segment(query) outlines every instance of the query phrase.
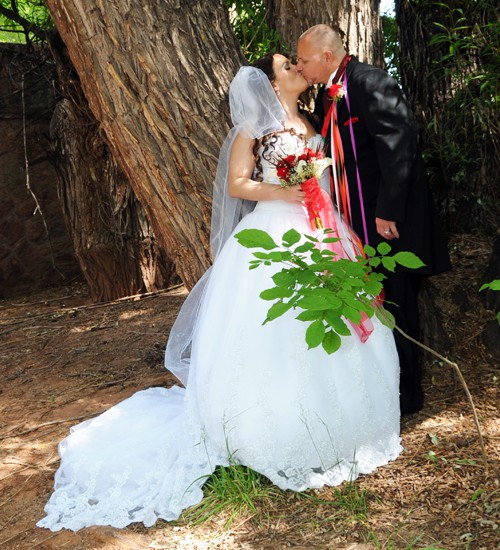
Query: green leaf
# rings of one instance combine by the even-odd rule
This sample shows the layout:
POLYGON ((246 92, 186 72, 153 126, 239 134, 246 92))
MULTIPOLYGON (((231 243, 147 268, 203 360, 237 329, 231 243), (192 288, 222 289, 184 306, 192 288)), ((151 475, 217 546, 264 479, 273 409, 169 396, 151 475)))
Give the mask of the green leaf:
POLYGON ((275 273, 272 277, 273 282, 278 286, 287 287, 295 286, 296 278, 287 271, 282 271, 275 273))
POLYGON ((335 292, 326 288, 318 288, 309 290, 310 293, 316 297, 324 299, 328 304, 330 308, 339 308, 342 304, 342 300, 337 296, 335 292))
POLYGON ((308 285, 314 283, 317 279, 317 277, 315 273, 309 270, 305 271, 300 271, 297 276, 297 282, 302 285, 308 285))
POLYGON ((471 496, 470 500, 473 502, 480 498, 481 496, 485 491, 485 490, 481 488, 477 490, 476 490, 474 494, 471 496))
POLYGON ((374 311, 377 318, 384 325, 390 329, 393 330, 396 324, 394 316, 386 309, 382 307, 376 307, 374 311))
POLYGON ((296 318, 297 320, 304 321, 312 321, 323 318, 323 311, 319 310, 305 310, 300 313, 296 318))
POLYGON ((342 259, 337 262, 339 266, 345 271, 345 273, 352 277, 364 277, 366 272, 366 268, 363 264, 359 262, 355 262, 348 260, 342 259))
POLYGON ((383 241, 377 246, 377 252, 383 256, 384 256, 390 252, 391 251, 391 247, 387 242, 383 241))
POLYGON ((364 251, 366 255, 372 257, 376 255, 376 249, 369 245, 365 245, 364 247, 364 251))
POLYGON ((241 245, 247 248, 262 248, 266 250, 271 250, 278 247, 278 246, 267 232, 259 229, 245 229, 234 235, 235 237, 241 245))
POLYGON ((369 263, 371 266, 375 268, 379 266, 381 262, 381 259, 378 257, 372 257, 374 258, 370 258, 369 263))
POLYGON ((365 285, 365 281, 362 280, 357 278, 351 277, 348 281, 351 287, 357 288, 362 287, 365 285))
POLYGON ((500 291, 500 279, 496 279, 488 283, 483 284, 480 288, 479 291, 481 291, 485 289, 490 289, 496 291, 500 291))
POLYGON ((426 266, 413 252, 402 251, 395 254, 393 258, 397 263, 405 267, 410 268, 417 269, 421 267, 426 266))
POLYGON ((477 465, 477 461, 473 459, 456 459, 455 462, 456 464, 463 465, 469 465, 473 466, 477 465))
POLYGON ((343 297, 344 304, 358 311, 364 311, 368 308, 364 300, 362 300, 356 296, 354 296, 351 294, 346 294, 344 298, 343 297))
POLYGON ((430 433, 428 434, 431 441, 436 446, 440 444, 439 437, 434 434, 430 433))
POLYGON ((323 297, 311 295, 307 295, 297 301, 296 305, 302 309, 311 310, 325 310, 329 308, 329 303, 323 297))
POLYGON ((306 242, 301 245, 297 246, 294 250, 294 253, 299 254, 300 254, 311 251, 315 248, 314 244, 310 242, 306 242))
POLYGON ((306 341, 309 349, 319 346, 322 342, 325 335, 325 328, 322 320, 316 320, 307 328, 306 333, 306 341))
POLYGON ((376 280, 370 279, 370 280, 366 282, 364 286, 364 290, 366 293, 371 295, 375 297, 376 296, 380 293, 383 287, 383 286, 380 282, 376 280))
POLYGON ((310 254, 311 259, 313 262, 318 263, 322 261, 323 259, 323 257, 320 250, 316 248, 314 248, 311 252, 311 256, 310 254))
POLYGON ((267 317, 264 323, 271 321, 281 316, 286 312, 291 309, 294 303, 288 302, 279 301, 274 304, 270 308, 267 313, 267 317))
POLYGON ((348 319, 356 324, 358 324, 361 320, 361 316, 362 318, 360 311, 349 306, 350 305, 345 305, 342 310, 343 315, 348 319))
POLYGON ((265 290, 260 293, 260 298, 264 300, 272 300, 290 297, 293 293, 293 289, 286 288, 282 287, 273 287, 265 290))
POLYGON ((254 252, 253 251, 253 256, 257 258, 262 260, 266 260, 269 259, 269 253, 262 252, 258 251, 254 252))
POLYGON ((320 242, 325 243, 332 243, 339 242, 340 240, 339 238, 335 237, 329 237, 324 239, 320 242))
POLYGON ((298 233, 295 229, 291 229, 284 234, 283 235, 282 240, 284 247, 285 245, 289 247, 297 243, 301 240, 301 236, 299 232, 298 233))
POLYGON ((346 336, 350 336, 351 332, 347 325, 339 315, 338 313, 332 311, 328 311, 324 316, 325 320, 339 335, 346 336))
POLYGON ((273 251, 269 253, 269 259, 274 262, 280 262, 283 260, 283 256, 282 252, 278 251, 273 251))
POLYGON ((338 334, 336 334, 333 330, 329 330, 325 335, 322 342, 322 347, 328 354, 332 354, 340 348, 341 344, 341 339, 338 334))
POLYGON ((313 243, 317 243, 319 242, 318 238, 308 235, 304 235, 304 237, 308 240, 313 243))
POLYGON ((391 257, 384 256, 382 259, 382 263, 383 267, 387 269, 389 271, 394 272, 396 265, 396 261, 391 257))

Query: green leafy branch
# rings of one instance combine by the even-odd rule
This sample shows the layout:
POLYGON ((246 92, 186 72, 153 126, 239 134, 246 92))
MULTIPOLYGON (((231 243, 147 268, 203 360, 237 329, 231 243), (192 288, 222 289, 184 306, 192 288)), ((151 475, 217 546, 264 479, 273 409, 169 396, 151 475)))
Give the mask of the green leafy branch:
POLYGON ((250 249, 264 249, 252 253, 255 259, 250 261, 250 269, 275 263, 285 264, 285 268, 271 276, 275 286, 263 291, 259 296, 264 300, 273 302, 267 313, 264 324, 281 316, 291 309, 303 310, 295 317, 300 321, 309 323, 306 332, 306 342, 310 350, 321 345, 329 355, 340 349, 342 337, 351 336, 351 331, 345 320, 355 324, 360 324, 364 313, 368 317, 375 315, 385 324, 393 328, 394 320, 391 314, 379 306, 375 297, 379 295, 383 287, 382 282, 386 276, 372 269, 381 266, 392 272, 398 264, 410 268, 418 268, 425 265, 411 252, 399 252, 389 257, 391 247, 385 242, 378 245, 377 250, 369 246, 365 246, 366 258, 360 256, 354 261, 343 258, 335 258, 335 253, 324 246, 340 240, 329 235, 330 229, 318 238, 306 234, 303 239, 300 233, 292 229, 283 234, 281 246, 277 244, 267 232, 257 229, 245 229, 234 236, 240 244, 250 249))
MULTIPOLYGON (((355 261, 335 257, 335 253, 323 245, 338 242, 339 238, 327 236, 333 231, 326 229, 319 238, 301 234, 293 229, 283 233, 281 246, 266 232, 258 229, 245 229, 234 235, 239 243, 248 249, 262 249, 253 252, 254 259, 250 261, 250 269, 255 269, 262 265, 270 266, 274 263, 283 264, 283 268, 271 277, 275 285, 259 294, 262 299, 274 302, 269 309, 264 324, 276 319, 292 309, 302 310, 295 319, 309 323, 306 333, 306 342, 310 349, 320 346, 330 355, 340 348, 342 336, 351 336, 351 331, 344 320, 357 324, 361 321, 363 311, 369 317, 375 315, 384 324, 398 331, 406 338, 435 356, 455 370, 464 389, 471 407, 481 448, 485 474, 488 475, 488 462, 479 420, 472 396, 458 365, 410 336, 397 326, 392 315, 382 307, 376 298, 382 290, 382 282, 386 276, 372 269, 382 267, 393 273, 397 265, 416 269, 425 265, 411 252, 399 252, 390 256, 391 247, 385 242, 380 243, 375 250, 371 245, 363 247, 367 257, 358 256, 355 261)), ((483 287, 496 289, 499 284, 495 281, 483 287)))
MULTIPOLYGON (((486 290, 500 291, 500 279, 494 279, 493 281, 484 284, 480 287, 479 292, 486 290)), ((496 318, 499 324, 500 324, 500 311, 496 313, 496 318)))

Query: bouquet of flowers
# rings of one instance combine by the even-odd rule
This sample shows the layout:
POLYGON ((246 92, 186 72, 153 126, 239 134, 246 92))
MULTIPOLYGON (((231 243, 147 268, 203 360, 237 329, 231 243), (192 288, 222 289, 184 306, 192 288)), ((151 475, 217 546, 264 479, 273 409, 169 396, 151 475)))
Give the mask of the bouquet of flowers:
POLYGON ((282 187, 286 187, 301 184, 314 177, 319 178, 323 172, 331 163, 331 159, 327 158, 322 150, 314 150, 306 146, 300 154, 290 154, 277 160, 276 165, 276 172, 282 187))
POLYGON ((276 173, 282 187, 287 187, 299 184, 306 194, 305 199, 305 205, 307 209, 309 221, 312 229, 324 229, 324 225, 321 214, 330 201, 328 195, 319 187, 318 179, 326 168, 332 163, 331 159, 326 157, 322 149, 314 150, 308 147, 304 147, 302 151, 298 153, 288 155, 277 159, 276 165, 276 173))

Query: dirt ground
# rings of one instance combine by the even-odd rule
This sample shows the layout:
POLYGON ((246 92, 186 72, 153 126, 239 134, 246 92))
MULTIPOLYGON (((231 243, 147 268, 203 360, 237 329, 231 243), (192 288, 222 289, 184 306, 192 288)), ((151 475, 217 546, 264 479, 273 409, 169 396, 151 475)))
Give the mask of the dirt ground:
POLYGON ((163 351, 168 332, 186 293, 181 286, 153 295, 106 304, 91 304, 84 284, 78 283, 0 302, 0 549, 238 549, 275 549, 292 547, 306 549, 386 549, 427 548, 491 550, 500 546, 498 468, 500 452, 498 362, 483 344, 483 332, 495 313, 484 309, 473 282, 480 280, 491 249, 480 239, 460 238, 453 243, 455 271, 433 279, 436 301, 444 314, 444 325, 451 341, 450 356, 459 363, 478 409, 488 457, 488 476, 483 465, 478 437, 463 389, 452 370, 427 354, 425 381, 427 400, 423 412, 402 419, 403 453, 395 462, 359 479, 358 490, 367 492, 366 510, 338 507, 333 488, 309 492, 310 498, 290 493, 258 504, 256 511, 242 516, 225 528, 225 513, 199 525, 184 521, 173 524, 159 522, 149 530, 138 524, 122 530, 104 527, 54 533, 36 527, 52 488, 54 473, 58 466, 57 443, 67 434, 70 426, 99 413, 138 390, 157 385, 171 386, 176 380, 163 368, 163 351))

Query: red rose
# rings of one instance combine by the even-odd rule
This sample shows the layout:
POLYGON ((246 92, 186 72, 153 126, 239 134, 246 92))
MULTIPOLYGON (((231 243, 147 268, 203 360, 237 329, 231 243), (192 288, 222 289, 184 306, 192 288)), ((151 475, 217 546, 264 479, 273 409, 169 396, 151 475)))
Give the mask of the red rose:
POLYGON ((328 94, 332 99, 337 97, 339 93, 339 92, 342 88, 342 84, 334 84, 330 86, 328 90, 328 94))
POLYGON ((280 179, 286 179, 289 174, 289 170, 288 168, 284 166, 279 166, 281 167, 277 167, 277 174, 280 179))

